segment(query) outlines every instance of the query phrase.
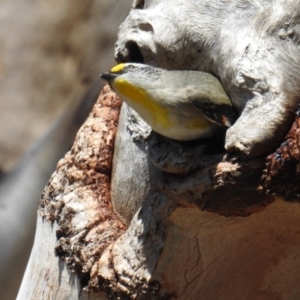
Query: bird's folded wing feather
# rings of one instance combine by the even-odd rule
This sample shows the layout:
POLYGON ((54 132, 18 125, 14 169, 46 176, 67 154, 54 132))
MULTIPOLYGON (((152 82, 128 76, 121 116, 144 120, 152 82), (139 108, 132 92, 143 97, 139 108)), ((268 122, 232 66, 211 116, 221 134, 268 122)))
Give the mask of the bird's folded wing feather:
POLYGON ((232 106, 225 104, 216 104, 211 101, 207 98, 203 97, 189 97, 189 101, 208 119, 212 122, 222 126, 231 127, 235 121, 237 117, 237 116, 232 106))

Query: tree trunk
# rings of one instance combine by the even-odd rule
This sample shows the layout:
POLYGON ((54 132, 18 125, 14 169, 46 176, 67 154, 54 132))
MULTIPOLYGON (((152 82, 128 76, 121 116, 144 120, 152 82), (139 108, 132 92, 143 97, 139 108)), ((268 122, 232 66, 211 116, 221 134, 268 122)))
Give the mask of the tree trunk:
MULTIPOLYGON (((181 146, 177 143, 165 146, 166 141, 150 135, 147 142, 143 140, 149 132, 146 127, 127 106, 123 106, 116 144, 112 186, 112 204, 109 195, 110 167, 120 100, 106 87, 89 118, 78 134, 73 148, 59 164, 46 189, 42 198, 34 246, 18 299, 34 299, 43 292, 44 298, 59 299, 104 299, 111 298, 164 299, 170 298, 181 299, 271 299, 277 298, 296 299, 300 293, 298 282, 300 275, 299 269, 300 239, 298 235, 300 207, 297 203, 286 202, 279 198, 272 198, 256 190, 260 183, 258 174, 264 166, 259 159, 251 163, 223 161, 207 167, 190 175, 170 175, 159 170, 145 159, 151 151, 166 157, 166 151, 181 146), (135 135, 135 142, 129 139, 138 127, 140 135, 135 135), (54 247, 56 253, 64 262, 54 255, 54 247)), ((178 161, 178 154, 186 151, 192 156, 190 149, 182 148, 173 161, 178 161)))
MULTIPOLYGON (((250 299, 271 300, 275 299, 298 300, 300 293, 300 238, 298 233, 300 229, 299 182, 299 136, 300 118, 289 111, 282 111, 284 116, 292 115, 294 123, 281 146, 283 131, 274 139, 274 131, 279 124, 278 109, 282 107, 281 96, 286 90, 279 91, 279 107, 275 107, 273 127, 265 126, 266 131, 247 135, 247 130, 243 141, 236 140, 233 154, 229 155, 217 149, 214 142, 180 143, 162 137, 150 131, 149 127, 126 104, 122 106, 116 141, 114 141, 121 100, 105 86, 89 118, 79 132, 72 149, 59 164, 42 196, 35 243, 18 299, 33 299, 43 291, 44 299, 170 299, 215 300, 250 299), (271 152, 275 145, 279 148, 267 157, 257 155, 261 152, 271 152), (55 253, 65 262, 60 262, 52 253, 55 243, 55 253), (241 160, 246 155, 257 158, 241 160), (42 247, 44 253, 39 257, 34 253, 40 253, 42 247), (47 221, 55 224, 50 226, 47 221)), ((184 66, 184 61, 170 59, 172 55, 186 55, 181 48, 168 52, 172 35, 163 44, 157 35, 166 33, 155 30, 150 34, 162 56, 151 56, 150 50, 139 39, 140 33, 132 19, 144 25, 138 28, 152 28, 157 25, 150 20, 157 14, 151 13, 152 5, 157 12, 173 14, 172 8, 158 10, 160 1, 134 1, 133 10, 121 28, 117 49, 117 58, 121 60, 142 58, 146 63, 154 63, 169 68, 184 66), (151 26, 145 26, 145 21, 149 21, 151 26)), ((205 71, 213 72, 220 77, 233 102, 240 111, 246 106, 236 126, 236 138, 240 138, 243 127, 251 125, 249 114, 257 113, 261 119, 266 113, 263 100, 274 104, 275 82, 263 82, 263 78, 248 79, 256 74, 255 67, 240 86, 233 87, 239 77, 235 68, 231 67, 231 81, 225 78, 222 69, 209 70, 206 60, 205 71), (234 101, 243 95, 244 105, 234 101), (249 101, 250 89, 254 98, 249 101), (253 103, 254 113, 248 106, 253 103)), ((223 10, 213 6, 214 2, 196 1, 195 7, 203 9, 209 7, 212 17, 238 8, 239 22, 257 10, 258 1, 236 1, 223 10)), ((255 51, 254 65, 264 58, 255 51)), ((243 58, 253 55, 251 46, 244 45, 249 50, 243 58)), ((178 20, 187 17, 183 14, 173 15, 178 20)), ((188 65, 193 57, 182 56, 188 65)), ((176 1, 189 8, 190 2, 176 1)), ((284 127, 292 122, 283 117, 284 127)), ((292 1, 294 8, 300 10, 297 1, 292 1)), ((228 141, 232 141, 234 129, 229 135, 228 141)), ((270 69, 266 69, 264 74, 273 74, 270 69)), ((271 116, 271 112, 260 125, 271 116)), ((198 64, 194 69, 202 69, 198 64)), ((267 9, 269 4, 260 7, 267 9)), ((173 18, 159 21, 167 22, 173 18)))
POLYGON ((78 133, 73 147, 59 163, 56 170, 45 189, 41 202, 34 245, 19 293, 18 299, 35 299, 40 298, 49 299, 93 299, 92 295, 80 294, 81 285, 86 285, 89 280, 91 268, 102 252, 110 243, 123 233, 125 227, 112 211, 109 192, 110 172, 113 150, 113 145, 121 100, 117 98, 106 88, 100 97, 89 117, 78 133), (63 262, 54 255, 54 248, 57 255, 65 259, 71 271, 70 273, 63 262), (85 257, 85 262, 81 263, 75 256, 85 257), (74 274, 80 272, 80 279, 74 274), (54 222, 52 226, 47 222, 54 222), (84 244, 88 247, 82 248, 84 244))
POLYGON ((33 244, 36 221, 36 213, 39 203, 40 196, 51 174, 55 169, 57 162, 70 148, 74 141, 75 135, 89 113, 97 98, 102 87, 98 76, 100 71, 107 70, 114 62, 112 52, 114 48, 115 38, 120 22, 124 19, 130 8, 130 0, 100 0, 75 1, 3 0, 0 4, 0 108, 1 113, 0 124, 0 215, 0 299, 11 300, 16 298, 33 244))

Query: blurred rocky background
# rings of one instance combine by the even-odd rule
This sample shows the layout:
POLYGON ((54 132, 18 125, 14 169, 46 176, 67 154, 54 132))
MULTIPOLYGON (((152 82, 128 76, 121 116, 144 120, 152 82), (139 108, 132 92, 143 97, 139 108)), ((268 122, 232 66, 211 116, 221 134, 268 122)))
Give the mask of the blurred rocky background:
POLYGON ((98 77, 99 73, 110 69, 114 64, 114 44, 116 40, 118 28, 128 13, 132 0, 93 0, 79 1, 67 0, 61 1, 47 0, 43 1, 33 0, 0 0, 0 150, 0 299, 8 300, 15 299, 28 258, 33 240, 37 206, 39 197, 57 162, 70 147, 77 131, 86 118, 103 84, 98 77))

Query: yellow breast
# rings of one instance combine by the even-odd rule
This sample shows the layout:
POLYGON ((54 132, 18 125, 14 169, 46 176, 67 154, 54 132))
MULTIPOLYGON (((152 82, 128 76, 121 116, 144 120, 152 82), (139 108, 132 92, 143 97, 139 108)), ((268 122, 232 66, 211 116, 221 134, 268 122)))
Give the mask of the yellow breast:
POLYGON ((130 83, 129 82, 119 78, 117 78, 113 83, 113 87, 117 93, 127 101, 129 105, 133 107, 145 120, 152 127, 168 127, 173 125, 169 117, 167 108, 162 105, 159 101, 155 100, 143 89, 135 86, 130 83))

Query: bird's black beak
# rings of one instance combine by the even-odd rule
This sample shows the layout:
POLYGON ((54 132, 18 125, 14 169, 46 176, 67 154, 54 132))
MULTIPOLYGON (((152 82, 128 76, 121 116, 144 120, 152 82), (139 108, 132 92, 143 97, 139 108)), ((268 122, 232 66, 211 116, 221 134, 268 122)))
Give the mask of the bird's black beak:
POLYGON ((100 77, 108 82, 109 82, 116 78, 117 76, 118 78, 118 74, 113 74, 115 73, 106 72, 108 73, 104 73, 100 74, 100 77))

